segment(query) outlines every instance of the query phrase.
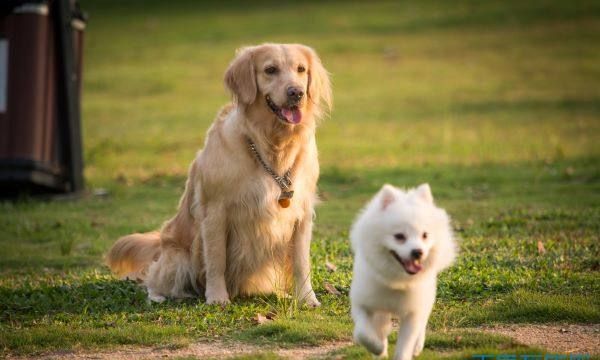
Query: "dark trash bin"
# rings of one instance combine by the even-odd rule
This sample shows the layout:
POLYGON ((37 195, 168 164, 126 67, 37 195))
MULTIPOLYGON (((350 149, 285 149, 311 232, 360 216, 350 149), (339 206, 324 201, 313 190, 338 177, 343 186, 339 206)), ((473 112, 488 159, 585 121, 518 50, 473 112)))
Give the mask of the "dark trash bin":
POLYGON ((80 104, 83 38, 85 18, 74 0, 22 1, 9 0, 0 5, 0 196, 7 197, 17 196, 22 193, 66 193, 77 192, 83 189, 83 172, 80 124, 80 104))

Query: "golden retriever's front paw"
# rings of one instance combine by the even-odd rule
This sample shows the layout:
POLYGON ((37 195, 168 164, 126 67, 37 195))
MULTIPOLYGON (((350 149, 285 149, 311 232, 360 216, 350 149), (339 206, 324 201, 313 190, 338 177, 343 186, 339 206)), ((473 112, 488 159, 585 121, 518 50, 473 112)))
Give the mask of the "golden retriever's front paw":
POLYGON ((311 292, 308 296, 303 299, 302 300, 303 303, 309 307, 314 308, 321 306, 321 304, 316 297, 315 293, 313 292, 311 292))
POLYGON ((210 305, 214 305, 212 304, 219 305, 226 305, 230 304, 230 301, 228 297, 224 298, 207 297, 206 299, 206 303, 210 305))
POLYGON ((166 299, 166 297, 157 293, 155 293, 152 289, 148 289, 148 300, 151 304, 153 302, 160 303, 164 302, 166 299))
POLYGON ((219 290, 212 290, 207 289, 205 293, 206 301, 206 303, 210 305, 211 304, 226 305, 230 303, 229 295, 228 294, 227 290, 223 289, 219 290))

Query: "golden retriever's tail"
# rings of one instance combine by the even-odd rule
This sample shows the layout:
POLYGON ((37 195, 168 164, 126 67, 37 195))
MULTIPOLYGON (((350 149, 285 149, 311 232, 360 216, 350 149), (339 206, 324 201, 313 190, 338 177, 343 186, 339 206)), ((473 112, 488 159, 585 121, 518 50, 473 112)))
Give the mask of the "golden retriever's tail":
POLYGON ((114 273, 121 277, 137 280, 144 280, 148 268, 153 261, 158 259, 160 252, 160 232, 156 231, 142 234, 138 233, 125 236, 119 239, 112 247, 106 256, 106 263, 114 273))

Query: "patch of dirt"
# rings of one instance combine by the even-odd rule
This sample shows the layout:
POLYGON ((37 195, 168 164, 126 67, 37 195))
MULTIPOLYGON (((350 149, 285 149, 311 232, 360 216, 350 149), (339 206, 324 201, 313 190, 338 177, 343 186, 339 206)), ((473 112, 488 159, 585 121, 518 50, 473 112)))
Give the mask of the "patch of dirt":
POLYGON ((565 354, 575 353, 586 354, 600 354, 600 324, 587 324, 583 325, 569 324, 563 325, 506 325, 482 328, 484 332, 499 334, 507 336, 522 344, 530 346, 538 346, 553 352, 565 354))
MULTIPOLYGON (((93 352, 88 350, 82 351, 62 351, 36 355, 35 359, 96 359, 100 360, 107 359, 123 360, 134 359, 165 359, 181 357, 189 357, 221 359, 237 356, 267 352, 271 352, 288 359, 293 359, 321 358, 336 350, 352 345, 351 341, 333 342, 318 346, 305 346, 282 348, 271 346, 261 346, 238 342, 224 341, 214 341, 212 342, 198 342, 182 348, 162 347, 141 347, 133 346, 121 347, 93 352)), ((571 324, 563 325, 502 325, 477 329, 485 332, 507 336, 522 344, 535 347, 540 347, 557 354, 565 354, 574 353, 595 355, 600 354, 600 324, 583 325, 571 324)), ((9 357, 9 359, 30 359, 27 357, 9 357)))
MULTIPOLYGON (((288 359, 296 359, 319 358, 323 357, 335 350, 351 345, 351 342, 339 342, 329 343, 313 347, 309 346, 293 347, 288 348, 266 347, 244 343, 232 342, 216 341, 214 342, 204 342, 196 343, 180 349, 143 347, 120 347, 110 350, 106 350, 95 352, 84 351, 66 352, 55 352, 35 356, 36 359, 45 359, 49 360, 60 359, 90 359, 98 360, 109 359, 113 360, 146 359, 164 359, 182 357, 213 358, 218 359, 250 354, 266 352, 272 352, 288 359)), ((8 357, 11 359, 29 359, 26 357, 8 357)))

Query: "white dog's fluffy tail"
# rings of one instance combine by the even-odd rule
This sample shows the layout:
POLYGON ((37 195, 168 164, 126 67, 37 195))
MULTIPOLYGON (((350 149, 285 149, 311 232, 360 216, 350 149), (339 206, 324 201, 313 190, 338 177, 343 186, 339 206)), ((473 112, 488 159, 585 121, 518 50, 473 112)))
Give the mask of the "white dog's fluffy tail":
POLYGON ((125 236, 119 239, 112 247, 106 256, 106 263, 115 274, 124 278, 140 280, 144 280, 148 268, 153 261, 157 260, 160 254, 160 232, 156 231, 142 234, 138 233, 125 236))

